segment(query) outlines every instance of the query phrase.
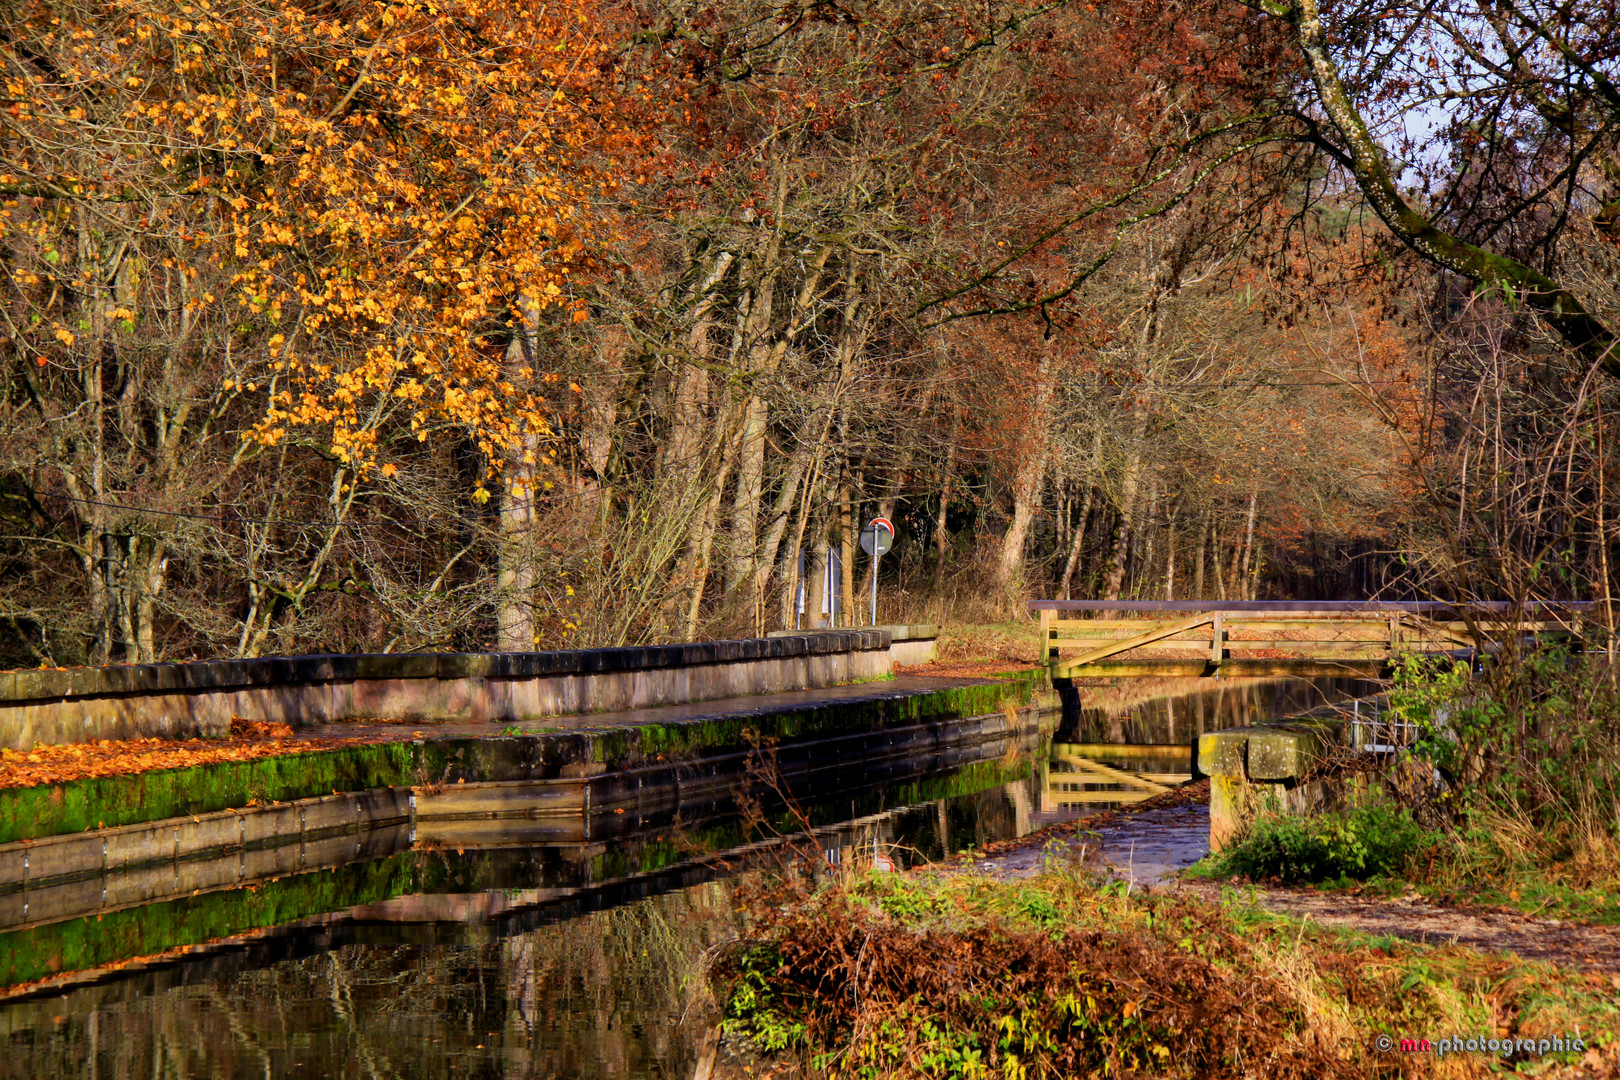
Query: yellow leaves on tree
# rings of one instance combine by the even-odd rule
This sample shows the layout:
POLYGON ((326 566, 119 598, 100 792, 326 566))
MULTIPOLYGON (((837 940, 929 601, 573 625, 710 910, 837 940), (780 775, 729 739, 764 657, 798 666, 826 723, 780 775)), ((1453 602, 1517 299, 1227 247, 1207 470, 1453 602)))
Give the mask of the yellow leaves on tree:
MULTIPOLYGON (((0 228, 44 246, 58 242, 61 223, 31 198, 62 200, 101 215, 140 213, 142 225, 176 238, 229 289, 186 296, 189 311, 215 307, 236 326, 241 347, 261 351, 268 408, 249 437, 272 444, 299 430, 321 438, 341 460, 369 469, 381 426, 402 407, 419 435, 445 427, 476 440, 497 468, 512 448, 546 433, 541 401, 503 368, 512 328, 533 333, 536 313, 560 306, 563 325, 584 312, 575 282, 592 269, 592 251, 610 227, 599 207, 612 188, 616 154, 632 140, 616 117, 601 15, 587 0, 534 5, 512 0, 460 0, 446 4, 345 3, 323 4, 137 0, 112 7, 28 5, 10 20, 58 64, 55 71, 18 64, 8 82, 14 133, 6 179, 16 191, 0 228)), ((96 260, 80 259, 73 269, 93 291, 96 260)), ((55 340, 70 348, 73 332, 57 326, 55 340)))

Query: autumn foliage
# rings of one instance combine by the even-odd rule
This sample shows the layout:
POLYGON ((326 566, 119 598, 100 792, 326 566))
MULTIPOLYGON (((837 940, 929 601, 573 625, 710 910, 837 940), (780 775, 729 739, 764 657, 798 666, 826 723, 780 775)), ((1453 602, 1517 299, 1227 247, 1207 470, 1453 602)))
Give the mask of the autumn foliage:
POLYGON ((321 751, 368 741, 385 741, 386 737, 352 737, 291 739, 254 733, 234 734, 230 738, 173 740, 157 738, 95 741, 60 745, 39 745, 30 750, 0 749, 0 789, 62 784, 81 779, 120 776, 164 769, 173 769, 321 751))
POLYGON ((9 137, 0 232, 13 249, 15 288, 90 297, 82 312, 59 305, 35 325, 10 328, 42 369, 118 330, 137 336, 150 329, 149 290, 177 293, 182 320, 194 327, 218 317, 233 325, 223 387, 262 398, 264 415, 244 436, 272 446, 296 432, 316 432, 338 459, 365 469, 374 461, 385 403, 407 402, 414 434, 447 428, 470 436, 495 467, 526 435, 545 434, 544 404, 526 370, 503 368, 504 337, 558 306, 584 317, 577 279, 595 264, 596 245, 613 229, 600 201, 615 186, 616 155, 632 145, 603 74, 606 48, 599 11, 587 2, 532 6, 505 0, 423 5, 363 2, 316 4, 161 2, 26 6, 13 24, 25 54, 50 60, 8 68, 9 137))
MULTIPOLYGON (((1400 102, 1426 91, 1410 21, 1467 26, 1435 8, 1363 22, 1361 9, 1329 7, 1327 59, 1354 69, 1361 41, 1382 81, 1327 117, 1304 23, 1230 0, 1045 5, 880 0, 781 7, 752 0, 572 0, 530 8, 505 0, 428 4, 26 0, 2 12, 7 92, 0 123, 0 657, 27 665, 324 650, 518 649, 744 636, 856 614, 871 591, 857 530, 876 514, 900 523, 878 618, 1004 620, 1032 594, 1137 598, 1428 595, 1458 566, 1489 568, 1466 589, 1493 596, 1544 565, 1551 521, 1585 520, 1576 562, 1607 575, 1605 435, 1583 375, 1511 297, 1476 322, 1495 272, 1454 271, 1402 238, 1341 130, 1361 108, 1384 140, 1400 102), (1592 455, 1553 471, 1534 464, 1566 430, 1588 431, 1592 455), (1497 509, 1471 517, 1462 504, 1485 495, 1497 509), (1482 411, 1535 401, 1517 420, 1482 411), (1556 513, 1540 479, 1562 476, 1556 513)), ((1516 75, 1453 56, 1486 101, 1533 108, 1542 121, 1475 148, 1485 104, 1457 103, 1444 154, 1390 143, 1389 153, 1426 164, 1433 192, 1407 207, 1444 233, 1502 258, 1539 260, 1606 327, 1614 309, 1612 132, 1590 65, 1613 33, 1576 40, 1536 3, 1507 0, 1515 15, 1491 34, 1569 44, 1585 66, 1565 117, 1539 60, 1516 75)))

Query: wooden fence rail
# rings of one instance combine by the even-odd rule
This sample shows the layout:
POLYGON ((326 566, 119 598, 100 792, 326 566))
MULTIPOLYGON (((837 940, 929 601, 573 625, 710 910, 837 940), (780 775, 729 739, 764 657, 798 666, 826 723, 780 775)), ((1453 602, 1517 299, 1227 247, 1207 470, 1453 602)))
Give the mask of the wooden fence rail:
POLYGON ((1167 674, 1190 674, 1202 662, 1204 674, 1218 675, 1225 666, 1236 664, 1247 674, 1321 673, 1374 674, 1403 653, 1435 653, 1478 647, 1511 635, 1544 635, 1568 630, 1575 619, 1594 607, 1587 603, 1543 604, 1515 608, 1504 603, 1457 605, 1433 602, 1277 601, 1031 601, 1028 607, 1039 614, 1042 657, 1056 677, 1153 673, 1156 660, 1167 674), (1079 649, 1079 654, 1060 659, 1059 649, 1079 649))

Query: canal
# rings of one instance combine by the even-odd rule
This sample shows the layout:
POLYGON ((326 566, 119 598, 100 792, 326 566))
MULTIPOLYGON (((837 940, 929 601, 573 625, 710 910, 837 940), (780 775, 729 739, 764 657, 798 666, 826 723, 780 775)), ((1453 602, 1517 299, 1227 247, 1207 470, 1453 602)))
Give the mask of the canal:
POLYGON ((182 870, 147 903, 109 899, 105 880, 76 883, 83 903, 75 915, 42 922, 26 904, 5 906, 10 923, 0 926, 0 1077, 689 1077, 709 1033, 704 1009, 693 1006, 706 954, 736 933, 732 888, 739 876, 778 863, 806 833, 831 863, 861 863, 877 852, 909 867, 1151 797, 1187 779, 1196 734, 1297 713, 1365 690, 1354 681, 1285 679, 1226 682, 1187 679, 1076 687, 1061 711, 1042 713, 1003 740, 949 761, 923 761, 857 782, 783 791, 762 751, 752 791, 698 819, 611 814, 588 820, 466 820, 383 827, 312 846, 295 872, 254 876, 244 867, 241 884, 184 895, 182 870))

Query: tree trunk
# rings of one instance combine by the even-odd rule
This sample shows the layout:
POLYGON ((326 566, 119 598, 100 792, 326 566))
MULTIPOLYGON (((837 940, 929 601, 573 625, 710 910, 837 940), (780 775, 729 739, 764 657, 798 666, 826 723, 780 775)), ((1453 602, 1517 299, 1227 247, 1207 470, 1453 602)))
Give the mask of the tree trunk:
MULTIPOLYGON (((508 459, 501 480, 501 501, 498 524, 496 597, 495 602, 496 648, 501 651, 531 651, 536 643, 532 603, 534 576, 531 552, 538 443, 534 432, 525 432, 515 445, 504 448, 508 459)), ((522 368, 535 369, 539 305, 529 296, 519 296, 513 314, 513 336, 506 353, 506 367, 513 373, 522 368)))
POLYGON ((1078 520, 1074 527, 1070 549, 1063 574, 1059 591, 1062 599, 1066 600, 1071 599, 1071 586, 1074 574, 1078 565, 1087 530, 1088 521, 1092 506, 1095 488, 1088 483, 1082 503, 1078 520))
POLYGON ((584 416, 579 442, 582 455, 593 476, 581 479, 580 488, 584 497, 582 509, 596 519, 596 526, 601 527, 610 508, 603 496, 611 460, 620 393, 625 381, 624 362, 629 339, 621 327, 607 327, 601 332, 597 344, 598 370, 587 386, 582 403, 584 416))
POLYGON ((691 641, 696 640, 701 611, 701 606, 711 566, 710 560, 713 541, 719 522, 719 513, 724 491, 737 457, 737 443, 730 442, 722 456, 720 470, 697 518, 693 523, 685 566, 685 574, 677 575, 677 582, 684 578, 689 582, 682 640, 691 641))
POLYGON ((855 532, 852 526, 854 510, 851 505, 850 491, 847 482, 840 486, 838 525, 841 552, 840 583, 841 603, 845 626, 854 626, 860 621, 856 618, 854 570, 857 545, 855 532))
MULTIPOLYGON (((757 632, 763 633, 763 600, 772 570, 776 566, 783 536, 788 523, 793 505, 799 496, 799 490, 808 472, 813 472, 819 461, 831 431, 832 411, 830 406, 824 416, 818 417, 813 413, 805 419, 801 427, 797 446, 774 503, 770 522, 766 529, 761 555, 756 564, 750 590, 756 599, 754 607, 760 614, 757 632), (819 433, 812 441, 810 433, 815 424, 819 424, 819 433)), ((797 577, 795 573, 778 575, 790 586, 797 577)), ((799 547, 795 547, 790 553, 796 566, 799 547)), ((803 523, 801 519, 800 530, 802 535, 803 523)))
POLYGON ((1119 599, 1126 571, 1135 505, 1138 493, 1140 461, 1138 454, 1133 451, 1126 461, 1121 486, 1121 497, 1115 529, 1111 562, 1104 589, 1104 599, 1112 601, 1119 599))
POLYGON ((1206 507, 1200 518, 1200 526, 1196 548, 1194 570, 1193 599, 1203 599, 1205 592, 1205 558, 1209 540, 1210 510, 1206 507))
POLYGON ((1176 555, 1175 541, 1177 520, 1173 510, 1168 516, 1166 533, 1165 580, 1165 597, 1167 601, 1175 599, 1176 555))
MULTIPOLYGON (((1245 535, 1242 551, 1241 567, 1235 577, 1234 585, 1245 591, 1248 599, 1253 599, 1254 584, 1250 579, 1250 571, 1253 549, 1257 507, 1257 485, 1252 491, 1247 516, 1245 535)), ((1253 563, 1258 570, 1258 561, 1253 563)))
POLYGON ((1056 346, 1054 339, 1043 342, 1036 374, 1036 384, 1029 429, 1030 434, 1021 447, 1021 458, 1013 486, 1013 516, 1002 544, 996 575, 997 584, 1005 591, 1021 584, 1027 535, 1038 509, 1043 488, 1050 441, 1047 434, 1052 387, 1050 370, 1056 346))
POLYGON ((952 438, 947 448, 946 457, 942 470, 940 502, 936 523, 935 534, 936 555, 933 579, 933 593, 937 599, 941 591, 948 548, 947 519, 956 450, 957 426, 953 425, 952 438))
POLYGON ((828 557, 829 545, 824 527, 818 527, 815 532, 808 573, 806 603, 807 624, 810 629, 823 629, 829 625, 829 613, 823 610, 827 586, 828 557))
POLYGON ((138 663, 154 663, 157 659, 154 638, 154 620, 157 596, 164 585, 167 562, 165 541, 159 539, 149 539, 147 547, 148 552, 141 582, 142 587, 137 615, 137 629, 138 663))
MULTIPOLYGON (((795 624, 796 604, 800 589, 804 584, 799 573, 800 559, 812 509, 812 495, 820 479, 822 444, 818 441, 811 459, 808 477, 803 486, 792 545, 783 555, 781 560, 783 568, 782 577, 786 585, 783 600, 783 612, 782 627, 787 630, 795 624)), ((830 419, 823 431, 823 441, 831 427, 830 419)), ((810 614, 807 596, 805 615, 810 614)))

